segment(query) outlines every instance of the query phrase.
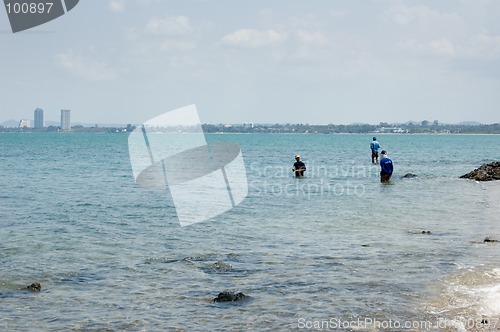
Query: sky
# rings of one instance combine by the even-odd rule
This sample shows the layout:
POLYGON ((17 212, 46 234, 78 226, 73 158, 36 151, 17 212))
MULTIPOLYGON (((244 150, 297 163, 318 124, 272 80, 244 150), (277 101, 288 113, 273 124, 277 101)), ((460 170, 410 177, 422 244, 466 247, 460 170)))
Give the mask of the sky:
POLYGON ((6 120, 33 119, 33 111, 38 107, 44 109, 45 121, 60 121, 60 109, 70 109, 72 122, 103 124, 139 124, 168 111, 195 103, 202 123, 278 123, 339 124, 419 121, 500 123, 500 1, 490 0, 357 1, 343 0, 81 0, 76 7, 59 18, 28 30, 12 33, 6 11, 0 7, 0 124, 6 120))

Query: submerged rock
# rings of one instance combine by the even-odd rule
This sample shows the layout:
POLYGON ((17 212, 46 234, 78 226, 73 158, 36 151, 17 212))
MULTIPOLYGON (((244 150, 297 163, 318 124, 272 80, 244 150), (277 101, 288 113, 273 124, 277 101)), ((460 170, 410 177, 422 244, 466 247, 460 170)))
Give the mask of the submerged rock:
POLYGON ((407 173, 403 176, 401 177, 404 178, 413 178, 417 177, 417 175, 412 173, 407 173))
POLYGON ((429 230, 423 229, 416 229, 412 230, 409 230, 409 233, 414 234, 431 234, 433 233, 429 230))
POLYGON ((26 287, 26 288, 33 291, 40 291, 41 289, 41 287, 40 283, 36 282, 26 287))
POLYGON ((493 163, 484 164, 478 168, 464 175, 460 176, 460 178, 464 178, 471 179, 477 181, 485 181, 500 180, 500 162, 491 162, 493 163))
POLYGON ((218 261, 214 263, 209 265, 210 268, 215 271, 220 273, 221 272, 227 272, 231 270, 232 268, 232 266, 228 263, 222 261, 218 261))
POLYGON ((215 298, 214 298, 213 302, 228 302, 239 301, 244 300, 247 296, 240 292, 239 293, 235 293, 226 291, 219 293, 217 297, 215 298))
POLYGON ((200 267, 204 272, 209 273, 221 273, 219 274, 226 273, 232 271, 232 266, 228 263, 221 261, 217 261, 217 262, 210 264, 204 264, 200 267))
POLYGON ((500 242, 500 240, 492 239, 490 237, 486 237, 483 241, 484 242, 500 242))

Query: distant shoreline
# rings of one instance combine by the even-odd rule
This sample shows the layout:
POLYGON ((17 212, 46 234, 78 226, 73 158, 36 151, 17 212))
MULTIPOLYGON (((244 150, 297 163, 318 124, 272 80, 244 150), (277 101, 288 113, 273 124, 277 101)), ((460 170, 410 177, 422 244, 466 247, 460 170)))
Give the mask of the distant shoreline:
MULTIPOLYGON (((389 135, 416 135, 455 136, 491 136, 500 135, 500 132, 496 133, 466 132, 461 134, 461 132, 444 134, 442 133, 417 132, 399 133, 385 133, 363 132, 336 132, 330 133, 308 132, 307 133, 301 132, 204 132, 204 134, 217 135, 252 135, 256 134, 275 135, 378 135, 382 136, 389 135)), ((14 128, 11 130, 6 130, 0 129, 0 134, 14 134, 18 133, 29 134, 79 134, 83 133, 104 134, 128 134, 131 132, 123 131, 117 131, 98 130, 100 131, 91 130, 51 131, 43 131, 15 130, 18 128, 14 128)), ((190 133, 188 132, 179 132, 179 134, 190 133)))
MULTIPOLYGON (((371 134, 375 135, 390 134, 435 134, 439 135, 458 134, 500 134, 500 123, 490 124, 441 124, 437 122, 431 123, 424 122, 420 123, 393 124, 385 123, 381 123, 377 125, 362 124, 342 125, 331 124, 325 125, 295 124, 255 124, 251 123, 237 124, 202 124, 201 127, 204 133, 268 133, 291 134, 371 134)), ((74 125, 69 132, 98 132, 121 133, 132 132, 137 126, 129 124, 122 126, 118 125, 114 126, 100 126, 96 125, 92 126, 74 125)), ((61 132, 61 128, 52 124, 51 126, 40 128, 22 127, 6 127, 0 126, 0 132, 61 132)), ((193 132, 193 128, 189 127, 176 126, 174 127, 169 127, 167 131, 184 132, 193 132)), ((160 132, 163 128, 158 128, 160 132)), ((196 130, 200 130, 199 126, 196 130)))

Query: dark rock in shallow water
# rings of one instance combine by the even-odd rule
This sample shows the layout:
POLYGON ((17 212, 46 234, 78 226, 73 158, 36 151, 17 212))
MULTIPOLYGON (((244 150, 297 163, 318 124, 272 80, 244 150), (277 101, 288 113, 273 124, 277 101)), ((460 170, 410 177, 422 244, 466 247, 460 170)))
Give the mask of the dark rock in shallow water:
POLYGON ((417 175, 412 173, 407 173, 403 176, 401 177, 404 178, 413 178, 417 177, 417 175))
POLYGON ((460 178, 465 178, 474 180, 479 181, 485 181, 500 180, 500 162, 491 162, 493 163, 484 164, 478 168, 471 172, 464 175, 460 176, 460 178))
POLYGON ((40 283, 36 282, 26 287, 26 288, 33 291, 40 291, 41 289, 41 287, 40 283))
POLYGON ((409 233, 414 234, 431 234, 433 233, 429 230, 421 229, 417 229, 413 230, 409 230, 409 233))
POLYGON ((225 291, 218 294, 217 298, 214 298, 213 302, 227 302, 240 301, 245 299, 246 297, 247 296, 240 292, 238 293, 234 293, 225 291))
POLYGON ((486 237, 483 242, 500 242, 500 240, 491 239, 490 237, 486 237))

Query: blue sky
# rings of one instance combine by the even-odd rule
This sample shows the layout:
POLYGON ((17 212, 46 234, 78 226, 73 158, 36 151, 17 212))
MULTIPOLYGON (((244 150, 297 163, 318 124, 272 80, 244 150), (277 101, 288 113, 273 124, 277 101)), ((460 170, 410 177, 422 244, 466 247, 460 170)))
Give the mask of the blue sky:
POLYGON ((202 123, 287 123, 334 124, 418 121, 426 120, 452 123, 473 120, 485 123, 500 123, 500 0, 429 1, 271 0, 266 1, 206 0, 82 0, 73 10, 55 20, 23 32, 12 34, 5 10, 0 10, 0 123, 10 119, 32 118, 34 108, 44 108, 46 120, 58 120, 62 109, 72 109, 72 122, 138 124, 170 110, 196 103, 202 123))

